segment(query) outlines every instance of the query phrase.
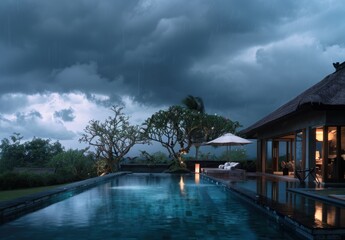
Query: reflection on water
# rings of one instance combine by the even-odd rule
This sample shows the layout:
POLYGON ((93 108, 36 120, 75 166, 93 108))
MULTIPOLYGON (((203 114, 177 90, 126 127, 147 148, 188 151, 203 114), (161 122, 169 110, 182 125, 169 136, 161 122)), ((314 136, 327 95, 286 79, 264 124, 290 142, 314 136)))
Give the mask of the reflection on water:
POLYGON ((185 188, 184 177, 181 175, 179 183, 180 189, 181 194, 184 195, 185 193, 185 188))
POLYGON ((299 183, 286 181, 279 181, 273 178, 263 176, 259 176, 254 178, 250 178, 243 182, 235 183, 241 187, 253 191, 257 194, 265 197, 281 204, 285 204, 285 211, 291 209, 290 213, 292 218, 296 217, 296 220, 301 221, 307 226, 312 227, 326 228, 328 227, 345 228, 345 207, 335 206, 314 198, 308 197, 304 195, 294 193, 287 190, 289 189, 301 187, 299 183), (305 216, 301 219, 301 215, 305 216))
POLYGON ((315 219, 332 226, 344 226, 345 220, 345 210, 342 208, 328 205, 320 202, 316 202, 315 207, 315 219))
MULTIPOLYGON (((129 186, 119 186, 111 187, 111 189, 118 190, 146 190, 151 188, 153 187, 138 185, 131 185, 129 186)), ((156 188, 160 188, 162 187, 158 187, 156 188)))
POLYGON ((321 203, 317 203, 315 207, 315 213, 314 215, 316 220, 322 221, 322 208, 321 204, 322 205, 321 203))
POLYGON ((200 174, 196 173, 195 176, 195 184, 197 184, 197 186, 200 182, 200 174))

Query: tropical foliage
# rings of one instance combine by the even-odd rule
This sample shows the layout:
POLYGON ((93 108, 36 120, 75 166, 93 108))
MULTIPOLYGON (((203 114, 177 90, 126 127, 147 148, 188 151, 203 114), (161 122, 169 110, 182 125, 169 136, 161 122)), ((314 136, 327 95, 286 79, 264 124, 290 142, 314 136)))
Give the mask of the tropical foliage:
POLYGON ((48 139, 34 138, 30 141, 22 143, 23 137, 18 133, 14 133, 9 139, 5 138, 1 140, 0 148, 1 152, 0 157, 0 173, 5 171, 9 171, 16 167, 45 167, 50 160, 56 155, 64 151, 62 145, 58 142, 53 143, 48 139))
POLYGON ((55 168, 55 173, 77 180, 80 180, 95 176, 96 176, 95 160, 94 156, 91 152, 87 152, 87 149, 79 150, 74 150, 70 149, 70 150, 60 153, 54 156, 48 164, 48 166, 55 168))
POLYGON ((168 152, 170 157, 176 160, 180 158, 182 152, 188 152, 193 145, 199 145, 199 144, 213 139, 225 133, 229 132, 234 133, 240 125, 238 122, 234 122, 229 119, 216 115, 211 115, 179 106, 172 106, 166 110, 160 110, 147 119, 143 128, 145 136, 148 140, 160 143, 168 152))
POLYGON ((192 95, 188 95, 185 99, 182 100, 183 105, 190 110, 194 110, 201 113, 205 113, 205 109, 204 104, 202 98, 193 96, 192 95))
POLYGON ((200 128, 200 126, 202 115, 196 112, 188 110, 180 106, 173 106, 166 110, 161 110, 152 115, 150 118, 148 118, 144 124, 143 131, 145 138, 151 141, 155 141, 161 144, 168 152, 170 157, 177 159, 179 155, 179 150, 183 149, 188 150, 192 144, 193 134, 195 132, 200 128))
MULTIPOLYGON (((226 151, 225 151, 220 155, 219 159, 222 159, 230 161, 243 161, 248 159, 248 157, 245 149, 241 148, 235 148, 237 149, 226 151)), ((224 148, 226 147, 221 147, 224 148)))
POLYGON ((169 162, 167 155, 160 151, 156 152, 151 154, 146 151, 140 151, 140 163, 144 163, 150 165, 160 164, 164 164, 169 162))
POLYGON ((95 165, 95 159, 93 154, 84 150, 71 150, 65 151, 59 142, 52 142, 48 139, 34 138, 30 141, 22 142, 23 137, 20 134, 16 133, 9 137, 11 138, 6 138, 1 141, 0 150, 0 190, 43 186, 59 184, 85 179, 91 177, 96 176, 95 165), (40 173, 35 172, 40 170, 40 173))

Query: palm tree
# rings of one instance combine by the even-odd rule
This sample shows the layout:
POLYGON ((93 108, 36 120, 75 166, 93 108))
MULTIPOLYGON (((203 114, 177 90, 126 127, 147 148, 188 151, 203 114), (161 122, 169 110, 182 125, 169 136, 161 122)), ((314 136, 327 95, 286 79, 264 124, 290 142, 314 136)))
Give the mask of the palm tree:
MULTIPOLYGON (((182 100, 182 102, 185 106, 186 108, 190 110, 197 111, 202 114, 206 113, 205 112, 205 109, 204 104, 202 98, 193 96, 192 95, 188 95, 187 97, 182 100)), ((194 145, 196 149, 196 152, 195 159, 198 159, 198 154, 200 145, 199 143, 195 143, 194 145)), ((196 134, 195 136, 199 135, 200 133, 196 132, 195 134, 196 134)), ((197 136, 199 137, 201 136, 197 136)))
POLYGON ((187 97, 182 100, 182 103, 190 110, 195 110, 201 113, 205 113, 205 109, 204 104, 202 98, 193 96, 192 95, 188 95, 187 97))

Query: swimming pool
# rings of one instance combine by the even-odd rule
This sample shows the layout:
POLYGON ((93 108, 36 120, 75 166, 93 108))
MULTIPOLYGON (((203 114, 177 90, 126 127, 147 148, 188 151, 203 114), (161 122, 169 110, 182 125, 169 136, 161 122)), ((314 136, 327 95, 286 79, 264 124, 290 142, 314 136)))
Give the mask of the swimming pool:
POLYGON ((16 219, 0 226, 0 239, 242 239, 297 239, 289 235, 268 219, 265 215, 250 208, 235 197, 232 193, 217 185, 205 182, 196 175, 144 174, 131 174, 119 177, 90 189, 72 197, 16 219))

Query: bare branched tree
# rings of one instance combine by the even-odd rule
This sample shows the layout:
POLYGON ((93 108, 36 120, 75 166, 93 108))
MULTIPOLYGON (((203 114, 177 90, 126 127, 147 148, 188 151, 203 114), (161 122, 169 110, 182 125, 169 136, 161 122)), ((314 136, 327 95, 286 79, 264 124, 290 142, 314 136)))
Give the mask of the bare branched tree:
POLYGON ((113 172, 119 170, 120 162, 123 158, 130 150, 135 144, 143 142, 142 141, 141 135, 139 130, 139 126, 130 125, 129 121, 129 117, 123 113, 123 107, 119 106, 114 106, 110 109, 113 111, 114 115, 109 117, 103 122, 96 120, 91 120, 88 125, 84 130, 85 133, 83 133, 79 141, 81 142, 85 142, 92 146, 96 149, 98 157, 105 160, 107 164, 108 171, 113 172))

